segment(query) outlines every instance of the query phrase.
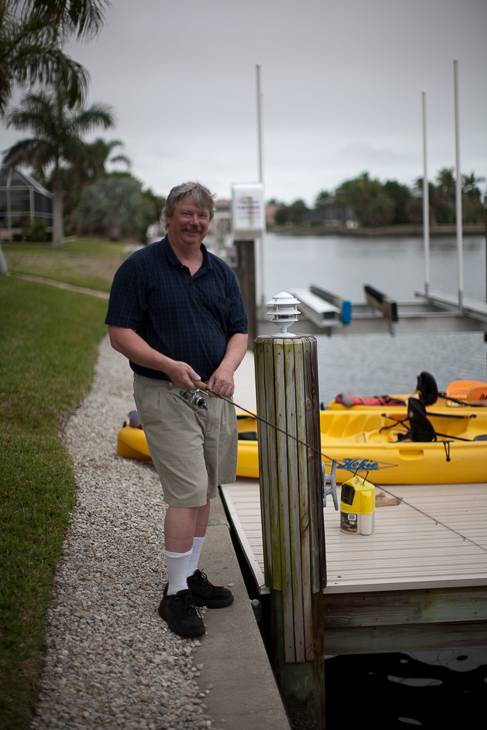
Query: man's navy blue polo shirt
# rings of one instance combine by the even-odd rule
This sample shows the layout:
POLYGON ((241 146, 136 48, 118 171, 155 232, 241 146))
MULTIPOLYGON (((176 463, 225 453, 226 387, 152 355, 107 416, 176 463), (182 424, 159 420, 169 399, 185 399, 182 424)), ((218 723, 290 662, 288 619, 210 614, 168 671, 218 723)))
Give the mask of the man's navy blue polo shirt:
MULTIPOLYGON (((115 275, 110 295, 106 324, 133 329, 153 348, 172 359, 187 363, 205 380, 209 379, 223 359, 228 341, 234 334, 248 332, 248 324, 236 278, 228 265, 201 246, 204 259, 201 267, 192 277, 188 268, 181 263, 172 249, 166 238, 134 253, 124 262, 115 275)), ((131 362, 131 367, 135 372, 145 376, 165 380, 169 379, 164 373, 143 367, 131 362)))

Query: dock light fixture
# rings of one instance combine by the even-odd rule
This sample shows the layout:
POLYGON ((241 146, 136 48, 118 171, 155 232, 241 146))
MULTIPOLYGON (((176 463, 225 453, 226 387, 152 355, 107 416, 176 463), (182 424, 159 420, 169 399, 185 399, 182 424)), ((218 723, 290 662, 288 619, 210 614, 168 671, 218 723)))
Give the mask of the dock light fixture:
POLYGON ((287 331, 291 325, 298 321, 298 316, 299 312, 296 306, 300 303, 298 299, 286 292, 281 292, 273 296, 271 300, 266 303, 266 306, 273 308, 266 313, 274 324, 280 328, 280 332, 271 336, 275 337, 297 337, 297 335, 287 331))

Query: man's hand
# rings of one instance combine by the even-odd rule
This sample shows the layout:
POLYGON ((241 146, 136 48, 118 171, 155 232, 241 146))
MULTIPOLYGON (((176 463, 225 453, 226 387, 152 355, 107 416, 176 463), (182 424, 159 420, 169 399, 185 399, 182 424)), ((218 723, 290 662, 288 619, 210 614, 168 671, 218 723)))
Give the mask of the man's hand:
POLYGON ((195 391, 197 387, 195 381, 200 380, 200 376, 188 364, 181 361, 170 361, 170 364, 166 366, 166 370, 165 371, 172 383, 178 387, 188 388, 195 391))
POLYGON ((222 364, 211 376, 208 382, 208 388, 216 394, 229 398, 234 394, 235 387, 234 384, 234 373, 232 369, 225 368, 222 364))
POLYGON ((235 389, 234 378, 234 374, 243 358, 247 348, 248 336, 244 333, 236 333, 228 341, 224 358, 210 378, 208 382, 208 388, 217 394, 227 398, 232 397, 235 389))

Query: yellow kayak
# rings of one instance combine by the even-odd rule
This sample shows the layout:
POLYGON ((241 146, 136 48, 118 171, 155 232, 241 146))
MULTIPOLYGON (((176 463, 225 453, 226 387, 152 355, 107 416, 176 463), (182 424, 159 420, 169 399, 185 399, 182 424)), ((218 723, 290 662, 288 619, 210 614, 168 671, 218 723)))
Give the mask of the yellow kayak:
POLYGON ((117 455, 127 458, 145 461, 151 461, 151 457, 149 451, 145 434, 141 428, 128 425, 124 425, 118 434, 117 441, 117 455))
MULTIPOLYGON (((322 460, 328 462, 337 458, 337 482, 344 482, 357 472, 366 476, 376 484, 470 483, 487 481, 487 409, 462 408, 454 411, 455 418, 448 417, 448 412, 435 416, 427 415, 437 441, 413 441, 410 435, 406 440, 410 426, 404 406, 401 411, 393 408, 391 413, 383 414, 377 409, 363 409, 324 410, 320 412, 320 421, 322 460)), ((242 414, 239 421, 239 441, 237 475, 258 478, 258 440, 247 440, 246 434, 255 434, 258 429, 258 420, 242 414)))
POLYGON ((337 481, 343 482, 355 471, 369 475, 369 479, 376 484, 414 484, 471 483, 487 481, 487 409, 454 409, 455 418, 449 417, 452 411, 427 416, 435 440, 414 440, 410 433, 411 424, 406 410, 384 410, 322 411, 320 415, 322 452, 329 458, 337 458, 337 481))
MULTIPOLYGON (((425 411, 436 441, 415 441, 407 435, 411 425, 407 418, 407 409, 390 408, 381 409, 328 409, 320 412, 320 421, 322 460, 328 462, 337 458, 337 482, 343 482, 356 472, 366 475, 376 484, 447 483, 470 483, 487 481, 487 408, 462 407, 433 415, 425 411), (457 418, 448 417, 452 412, 457 418)), ((237 411, 238 435, 239 433, 237 476, 258 478, 258 419, 253 415, 237 411)), ((143 430, 125 425, 118 434, 117 454, 126 458, 150 461, 150 455, 143 430)))

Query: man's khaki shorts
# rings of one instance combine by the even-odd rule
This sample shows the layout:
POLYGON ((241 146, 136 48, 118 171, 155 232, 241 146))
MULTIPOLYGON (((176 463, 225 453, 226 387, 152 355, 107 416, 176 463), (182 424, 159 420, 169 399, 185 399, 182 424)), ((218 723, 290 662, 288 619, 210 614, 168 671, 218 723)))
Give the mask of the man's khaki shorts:
POLYGON ((215 497, 219 485, 234 482, 236 478, 237 452, 237 423, 234 405, 218 398, 203 397, 209 409, 196 409, 187 403, 179 394, 184 391, 168 381, 157 380, 134 374, 134 397, 139 417, 146 436, 150 453, 162 485, 165 503, 177 507, 200 507, 206 505, 207 499, 215 497))

